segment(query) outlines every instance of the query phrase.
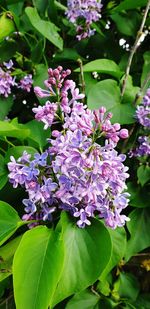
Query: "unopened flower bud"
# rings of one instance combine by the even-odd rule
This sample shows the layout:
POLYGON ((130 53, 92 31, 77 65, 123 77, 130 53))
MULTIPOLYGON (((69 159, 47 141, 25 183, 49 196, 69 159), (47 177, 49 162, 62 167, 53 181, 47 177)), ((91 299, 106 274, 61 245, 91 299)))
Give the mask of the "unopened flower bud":
POLYGON ((124 139, 128 138, 129 134, 128 135, 128 130, 126 129, 121 129, 119 133, 119 137, 124 139))
POLYGON ((61 133, 57 130, 53 130, 51 134, 52 134, 52 136, 57 138, 60 134, 61 133))
POLYGON ((102 106, 99 110, 99 112, 103 114, 106 113, 106 108, 102 106))
POLYGON ((115 123, 113 126, 116 131, 120 130, 120 124, 119 123, 115 123))

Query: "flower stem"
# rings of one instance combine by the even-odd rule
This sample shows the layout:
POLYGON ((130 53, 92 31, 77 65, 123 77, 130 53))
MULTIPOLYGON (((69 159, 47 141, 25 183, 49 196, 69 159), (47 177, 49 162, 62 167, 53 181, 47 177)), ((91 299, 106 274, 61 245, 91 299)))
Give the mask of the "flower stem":
POLYGON ((141 25, 139 31, 138 30, 137 34, 133 47, 131 49, 131 53, 130 53, 125 74, 124 80, 123 80, 121 96, 123 96, 126 88, 127 81, 130 71, 132 63, 132 62, 134 55, 140 44, 142 35, 143 35, 143 31, 146 20, 150 7, 150 0, 148 0, 147 4, 143 17, 141 25))

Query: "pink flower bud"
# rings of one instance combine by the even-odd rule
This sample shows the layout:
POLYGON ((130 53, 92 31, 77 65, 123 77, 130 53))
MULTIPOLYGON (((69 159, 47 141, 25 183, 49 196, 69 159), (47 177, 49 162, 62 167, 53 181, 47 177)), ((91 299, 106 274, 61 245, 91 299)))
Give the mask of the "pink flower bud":
POLYGON ((148 97, 150 97, 150 89, 148 89, 146 94, 147 94, 148 97))
POLYGON ((38 87, 34 87, 34 92, 38 97, 42 98, 50 96, 50 92, 41 88, 37 86, 38 87))
POLYGON ((129 137, 128 130, 126 129, 121 129, 119 133, 119 137, 125 139, 129 137))
POLYGON ((61 133, 57 130, 53 130, 52 132, 52 136, 57 138, 60 134, 61 133))
POLYGON ((53 72, 55 78, 58 79, 59 77, 60 72, 59 71, 58 69, 54 69, 53 72))
POLYGON ((58 66, 57 68, 59 71, 60 73, 63 69, 63 67, 62 66, 58 66))
POLYGON ((113 113, 109 112, 106 117, 106 119, 111 119, 113 115, 111 114, 113 113))
POLYGON ((98 125, 99 121, 99 114, 98 110, 94 110, 93 113, 95 117, 95 121, 98 125))
POLYGON ((102 106, 99 110, 99 112, 103 114, 106 113, 106 108, 102 106))
POLYGON ((119 123, 115 123, 113 126, 116 131, 120 130, 120 124, 119 123))
POLYGON ((50 67, 48 70, 48 73, 51 78, 53 75, 53 71, 50 67))

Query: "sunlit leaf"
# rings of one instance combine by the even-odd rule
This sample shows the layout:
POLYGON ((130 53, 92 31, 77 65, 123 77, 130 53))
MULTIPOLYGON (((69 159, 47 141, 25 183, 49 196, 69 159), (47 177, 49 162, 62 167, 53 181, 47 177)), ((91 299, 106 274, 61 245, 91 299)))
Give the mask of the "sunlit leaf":
POLYGON ((110 258, 111 254, 111 242, 109 234, 107 230, 103 224, 99 221, 93 219, 91 226, 81 229, 73 222, 67 217, 66 213, 63 213, 61 220, 62 227, 63 231, 63 235, 65 252, 65 258, 63 270, 62 274, 52 301, 52 306, 60 302, 60 301, 73 294, 79 292, 95 282, 105 268, 110 258))
POLYGON ((61 270, 63 266, 63 243, 60 238, 60 234, 53 231, 44 226, 40 226, 33 229, 25 233, 16 252, 14 257, 13 270, 14 289, 16 305, 16 309, 47 309, 57 285, 59 279, 61 274, 61 270))

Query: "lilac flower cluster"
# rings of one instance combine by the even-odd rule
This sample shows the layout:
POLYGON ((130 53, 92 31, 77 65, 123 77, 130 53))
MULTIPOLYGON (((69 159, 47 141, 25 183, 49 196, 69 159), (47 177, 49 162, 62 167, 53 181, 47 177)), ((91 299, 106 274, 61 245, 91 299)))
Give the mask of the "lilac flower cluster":
POLYGON ((51 193, 57 188, 57 184, 50 179, 52 178, 45 178, 49 175, 50 167, 47 167, 47 159, 49 153, 45 152, 41 154, 37 153, 34 156, 34 160, 30 160, 32 156, 25 152, 24 152, 21 158, 16 161, 12 155, 11 158, 11 162, 8 163, 8 168, 10 172, 9 177, 12 184, 14 188, 17 188, 19 184, 25 187, 26 191, 28 192, 29 198, 22 201, 25 206, 25 210, 26 214, 23 217, 24 220, 30 220, 34 219, 39 220, 51 220, 51 213, 55 211, 56 207, 55 206, 49 207, 54 203, 54 199, 51 193), (43 175, 43 171, 45 175, 43 175))
POLYGON ((138 157, 149 156, 150 154, 150 138, 147 136, 139 136, 138 141, 138 146, 134 149, 130 150, 129 155, 130 159, 132 157, 138 157))
POLYGON ((20 88, 25 91, 30 92, 32 87, 33 82, 32 75, 30 74, 25 76, 20 80, 20 82, 18 84, 18 88, 20 88))
POLYGON ((4 68, 0 67, 0 95, 5 96, 3 97, 8 97, 11 92, 11 87, 15 86, 16 85, 15 80, 15 76, 14 79, 11 75, 11 73, 10 69, 12 68, 13 64, 13 63, 11 60, 7 63, 4 62, 4 68))
POLYGON ((77 38, 79 40, 92 36, 95 32, 95 30, 91 28, 92 23, 97 21, 99 20, 101 16, 100 12, 102 7, 101 0, 68 0, 67 3, 67 11, 66 13, 68 20, 76 26, 77 38))
POLYGON ((45 128, 52 127, 52 137, 49 141, 50 145, 46 151, 41 154, 35 154, 33 159, 26 152, 16 161, 12 156, 8 168, 10 172, 9 177, 10 181, 15 189, 19 185, 24 186, 29 197, 23 201, 26 213, 23 218, 25 220, 30 220, 34 219, 43 221, 52 220, 52 214, 62 210, 68 211, 73 217, 77 218, 77 225, 81 228, 91 224, 91 218, 97 216, 104 219, 106 225, 112 228, 124 225, 128 218, 120 212, 127 207, 129 194, 125 192, 126 188, 125 182, 128 177, 128 168, 124 166, 125 155, 119 155, 115 148, 120 138, 124 138, 128 137, 128 131, 125 129, 121 129, 119 124, 111 124, 110 120, 112 116, 110 113, 106 114, 106 110, 103 106, 99 110, 91 111, 83 103, 77 102, 85 96, 79 93, 79 90, 73 81, 66 78, 71 72, 68 70, 64 71, 61 66, 54 70, 48 69, 49 78, 45 82, 47 90, 36 87, 34 92, 41 97, 51 97, 55 98, 55 102, 46 102, 45 106, 34 108, 35 118, 40 121, 43 121, 45 128), (59 121, 62 131, 53 130, 53 126, 59 121), (97 139, 102 139, 102 145, 97 144, 97 139))
POLYGON ((138 121, 142 126, 142 127, 144 130, 144 136, 139 136, 138 139, 138 144, 135 148, 130 150, 129 155, 129 157, 141 157, 150 155, 150 138, 148 135, 148 132, 150 128, 150 89, 148 89, 145 96, 143 98, 142 103, 138 106, 137 107, 136 113, 136 117, 138 121), (147 135, 145 135, 146 133, 147 135))
POLYGON ((144 95, 142 103, 138 106, 137 107, 136 114, 136 118, 137 118, 139 123, 146 128, 149 128, 150 130, 150 89, 148 89, 145 96, 144 95))
POLYGON ((7 97, 11 94, 12 90, 12 87, 17 86, 15 87, 20 88, 28 92, 30 92, 33 82, 31 74, 27 75, 23 78, 17 83, 16 81, 16 77, 13 77, 14 74, 12 74, 14 69, 13 65, 14 65, 12 60, 11 60, 7 63, 8 62, 4 62, 2 66, 0 68, 0 95, 7 97))
MULTIPOLYGON (((48 72, 49 78, 44 83, 48 90, 43 89, 39 87, 35 87, 34 90, 36 95, 41 98, 47 97, 51 97, 56 98, 56 102, 51 102, 47 101, 45 105, 32 109, 35 114, 35 118, 39 121, 43 121, 45 129, 56 123, 61 122, 63 127, 65 130, 69 129, 72 131, 79 129, 88 136, 92 134, 97 138, 99 134, 104 136, 111 141, 117 143, 120 138, 128 138, 128 129, 121 129, 119 122, 112 125, 110 120, 112 116, 111 112, 106 114, 106 108, 102 107, 96 111, 92 111, 88 109, 86 105, 84 105, 78 101, 84 98, 84 94, 80 94, 78 89, 74 81, 66 78, 71 74, 71 70, 64 70, 60 65, 58 68, 53 70, 49 68, 48 72)), ((57 134, 55 131, 53 134, 57 134)))

